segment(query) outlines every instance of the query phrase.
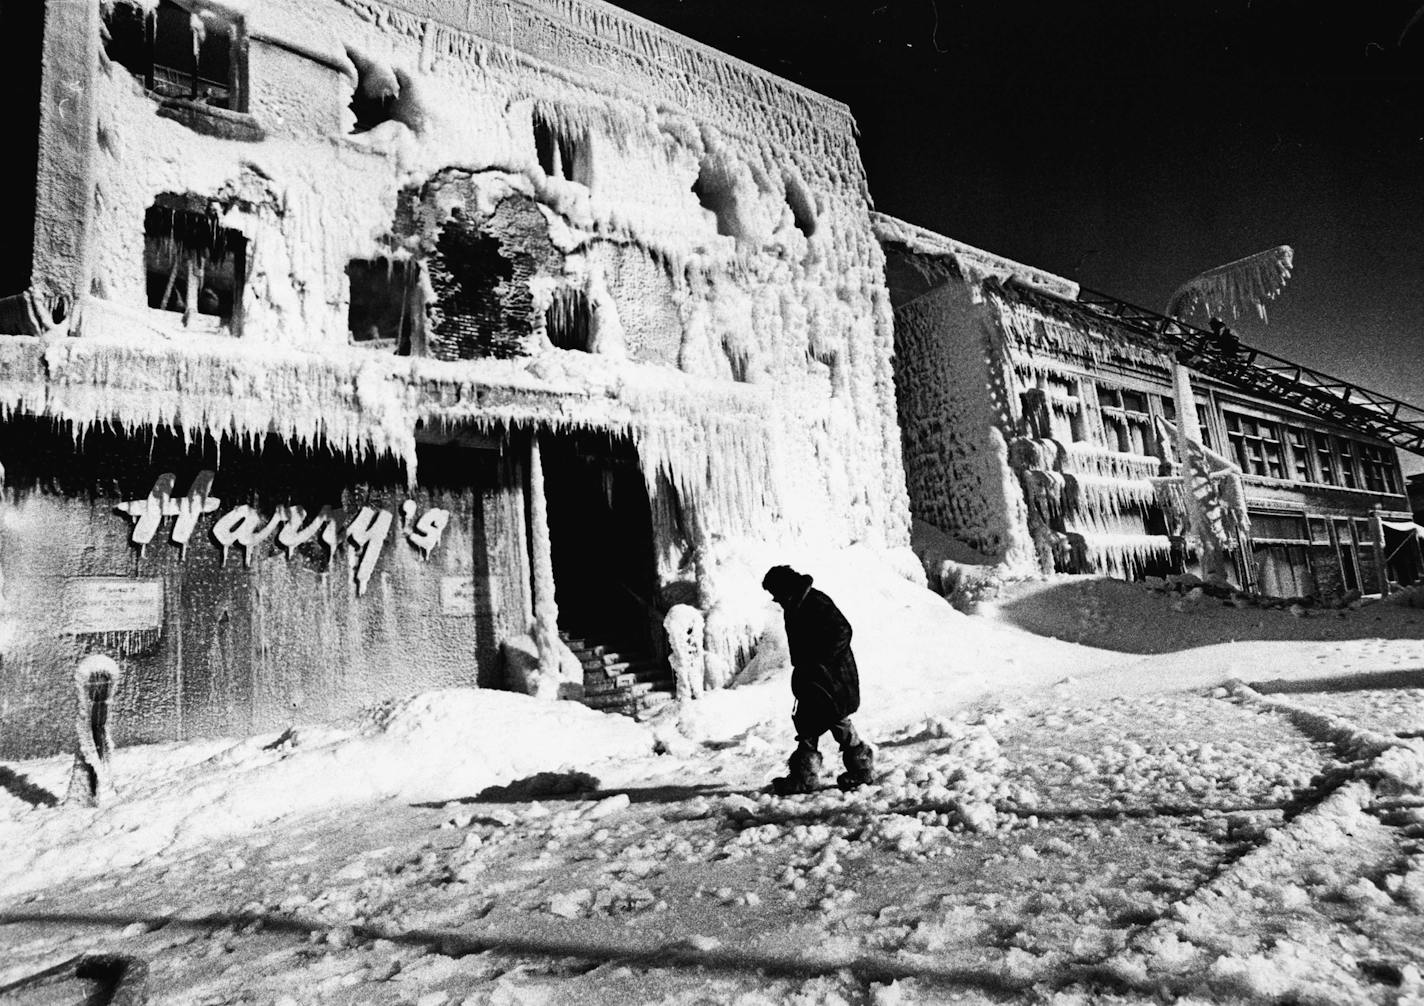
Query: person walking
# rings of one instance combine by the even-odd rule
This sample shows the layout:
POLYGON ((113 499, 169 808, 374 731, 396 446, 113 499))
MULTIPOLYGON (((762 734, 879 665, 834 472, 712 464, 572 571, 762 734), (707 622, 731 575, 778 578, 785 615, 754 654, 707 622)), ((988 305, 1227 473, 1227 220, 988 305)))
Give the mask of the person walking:
POLYGON ((792 715, 798 745, 789 760, 789 775, 773 779, 772 787, 779 796, 816 790, 822 761, 818 748, 819 737, 828 731, 840 747, 845 769, 836 781, 842 790, 850 790, 870 781, 873 771, 874 749, 859 737, 849 717, 860 708, 858 668, 851 648, 852 627, 830 597, 812 586, 813 578, 783 564, 767 570, 761 585, 783 609, 792 667, 791 686, 795 702, 792 715))

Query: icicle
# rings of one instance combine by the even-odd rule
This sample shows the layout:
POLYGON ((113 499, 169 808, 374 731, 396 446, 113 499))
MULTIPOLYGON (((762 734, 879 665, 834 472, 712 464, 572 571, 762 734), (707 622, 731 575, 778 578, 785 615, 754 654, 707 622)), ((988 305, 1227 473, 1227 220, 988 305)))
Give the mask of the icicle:
POLYGON ((560 655, 558 640, 558 610, 555 598, 555 585, 553 573, 541 449, 537 432, 530 442, 529 492, 532 577, 534 597, 534 623, 532 631, 537 650, 540 676, 547 680, 555 680, 559 677, 560 655))
POLYGON ((1129 333, 1100 318, 1065 304, 1050 311, 1045 300, 1023 301, 1016 299, 1015 294, 1002 288, 985 288, 986 300, 993 309, 1008 340, 1009 355, 1014 366, 1035 373, 1057 373, 1060 365, 1052 361, 1054 355, 1083 358, 1095 364, 1117 360, 1136 363, 1160 364, 1168 348, 1165 343, 1137 333, 1129 333))
POLYGON ((1293 265, 1293 248, 1281 245, 1205 271, 1178 288, 1169 300, 1165 314, 1183 319, 1198 311, 1212 317, 1238 317, 1247 308, 1253 309, 1263 321, 1267 320, 1266 304, 1280 293, 1291 276, 1293 265))
POLYGON ((201 48, 202 44, 206 37, 206 26, 199 14, 195 12, 190 14, 189 22, 192 44, 192 53, 195 67, 199 64, 201 48))
POLYGON ((1127 454, 1115 451, 1087 442, 1076 442, 1065 445, 1063 470, 1115 479, 1144 480, 1157 475, 1161 462, 1156 456, 1127 454))
POLYGON ((1132 508, 1144 508, 1155 502, 1155 488, 1148 478, 1131 478, 1109 477, 1092 474, 1071 473, 1064 476, 1072 487, 1071 503, 1066 506, 1071 511, 1086 509, 1115 515, 1132 508))
POLYGON ((1096 534, 1079 532, 1068 534, 1075 555, 1076 563, 1083 572, 1099 572, 1128 579, 1153 559, 1171 555, 1171 540, 1168 536, 1137 534, 1096 534))

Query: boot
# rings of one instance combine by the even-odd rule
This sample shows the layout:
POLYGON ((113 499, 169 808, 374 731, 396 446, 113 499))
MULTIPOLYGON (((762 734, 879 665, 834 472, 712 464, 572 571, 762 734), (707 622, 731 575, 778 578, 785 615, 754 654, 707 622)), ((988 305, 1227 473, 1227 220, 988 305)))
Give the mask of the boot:
POLYGON ((847 791, 869 783, 872 779, 874 766, 874 749, 868 744, 862 742, 843 750, 843 760, 847 770, 837 777, 837 784, 840 789, 847 791))
POLYGON ((784 796, 793 794, 814 792, 819 786, 819 775, 822 765, 822 759, 818 752, 798 748, 789 759, 789 772, 787 776, 775 778, 772 782, 772 788, 777 795, 784 796))

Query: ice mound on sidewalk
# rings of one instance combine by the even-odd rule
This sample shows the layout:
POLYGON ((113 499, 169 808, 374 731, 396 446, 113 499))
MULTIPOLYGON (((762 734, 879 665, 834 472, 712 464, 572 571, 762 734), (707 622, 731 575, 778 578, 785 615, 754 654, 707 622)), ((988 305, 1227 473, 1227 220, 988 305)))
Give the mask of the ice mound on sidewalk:
MULTIPOLYGON (((0 898, 43 888, 72 878, 99 875, 266 826, 286 816, 325 811, 383 800, 422 803, 473 797, 489 787, 572 767, 596 771, 599 762, 651 754, 654 740, 648 728, 624 717, 603 714, 572 702, 542 702, 514 693, 455 687, 386 703, 371 711, 357 728, 297 727, 275 736, 121 748, 113 759, 118 798, 100 808, 29 807, 14 800, 0 806, 0 845, 8 854, 0 864, 0 898)), ((34 784, 61 793, 69 762, 60 757, 17 763, 16 770, 34 784)))

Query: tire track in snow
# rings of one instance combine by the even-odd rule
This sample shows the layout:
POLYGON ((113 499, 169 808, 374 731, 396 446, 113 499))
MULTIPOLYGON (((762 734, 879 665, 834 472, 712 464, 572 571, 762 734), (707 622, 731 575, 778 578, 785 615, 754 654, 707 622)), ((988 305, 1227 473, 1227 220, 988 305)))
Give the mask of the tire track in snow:
MULTIPOLYGON (((1243 682, 1233 682, 1230 694, 1243 704, 1286 718, 1308 738, 1332 744, 1352 762, 1325 776, 1288 806, 1283 824, 1265 832, 1253 846, 1222 861, 1214 876, 1186 897, 1174 902, 1162 918, 1141 926, 1128 942, 1129 954, 1105 961, 1096 980, 1140 992, 1188 994, 1207 982, 1214 992, 1279 995, 1292 976, 1272 973, 1263 954, 1239 958, 1224 954, 1209 962, 1204 953, 1181 935, 1207 929, 1225 933, 1240 925, 1256 891, 1266 888, 1288 893, 1309 860, 1322 858, 1340 847, 1380 841, 1367 816, 1385 796, 1400 797, 1424 783, 1424 751, 1407 738, 1380 733, 1333 715, 1262 695, 1243 682), (1179 974, 1169 974, 1175 961, 1179 974)), ((1333 977, 1345 992, 1353 976, 1341 965, 1333 977)), ((1362 874, 1351 888, 1371 882, 1362 874)))

